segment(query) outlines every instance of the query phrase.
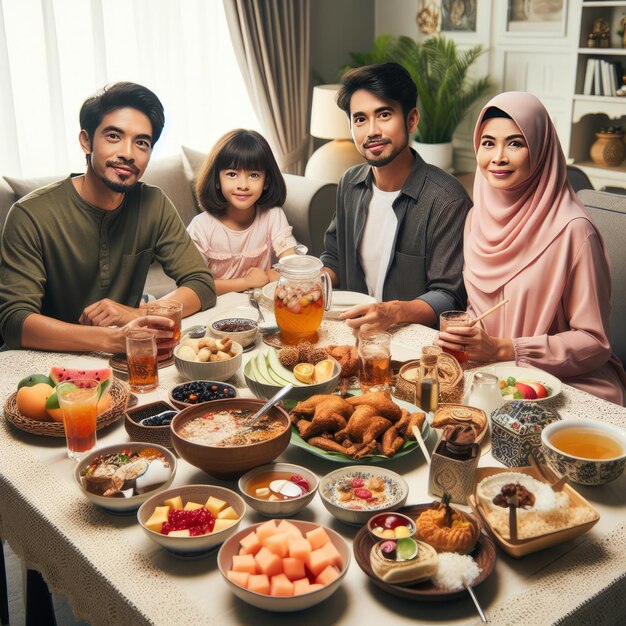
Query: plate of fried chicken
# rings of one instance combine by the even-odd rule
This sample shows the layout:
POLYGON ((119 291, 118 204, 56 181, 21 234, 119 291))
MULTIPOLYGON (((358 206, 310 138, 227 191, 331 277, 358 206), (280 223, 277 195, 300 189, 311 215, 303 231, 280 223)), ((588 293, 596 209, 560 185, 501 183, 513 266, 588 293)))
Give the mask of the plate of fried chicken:
POLYGON ((412 431, 413 426, 418 426, 425 441, 431 431, 425 413, 414 405, 404 401, 390 399, 384 392, 371 392, 364 394, 355 391, 352 396, 346 398, 333 394, 318 394, 296 404, 290 411, 292 426, 291 443, 323 458, 344 464, 361 463, 376 463, 406 455, 418 446, 412 431))

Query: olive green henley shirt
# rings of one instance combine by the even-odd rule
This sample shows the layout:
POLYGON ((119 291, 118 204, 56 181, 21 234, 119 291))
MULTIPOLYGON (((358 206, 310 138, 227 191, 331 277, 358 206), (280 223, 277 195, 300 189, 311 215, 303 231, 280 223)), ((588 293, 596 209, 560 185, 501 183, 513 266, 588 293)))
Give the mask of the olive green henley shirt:
POLYGON ((70 323, 77 323, 85 307, 104 298, 132 307, 139 305, 151 261, 157 260, 177 285, 191 288, 199 297, 203 310, 215 305, 216 295, 213 277, 190 238, 174 206, 160 189, 140 182, 127 193, 121 206, 113 211, 102 210, 87 203, 79 196, 69 177, 35 191, 13 205, 6 220, 0 245, 0 336, 9 348, 20 348, 23 322, 30 314, 38 313, 70 323))

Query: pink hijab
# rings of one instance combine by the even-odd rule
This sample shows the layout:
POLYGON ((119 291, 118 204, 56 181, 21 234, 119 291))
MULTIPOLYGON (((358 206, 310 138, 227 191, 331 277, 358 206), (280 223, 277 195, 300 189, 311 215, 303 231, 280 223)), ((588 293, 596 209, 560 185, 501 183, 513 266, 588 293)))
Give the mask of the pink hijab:
POLYGON ((464 236, 464 276, 469 296, 474 289, 484 293, 493 293, 538 257, 559 235, 571 220, 582 218, 592 221, 567 180, 565 159, 554 127, 545 108, 534 95, 523 92, 507 92, 495 96, 481 111, 474 131, 474 149, 478 151, 483 117, 489 108, 496 107, 510 115, 526 139, 530 157, 530 177, 521 184, 506 191, 494 189, 477 168, 473 193, 474 205, 466 220, 464 236))

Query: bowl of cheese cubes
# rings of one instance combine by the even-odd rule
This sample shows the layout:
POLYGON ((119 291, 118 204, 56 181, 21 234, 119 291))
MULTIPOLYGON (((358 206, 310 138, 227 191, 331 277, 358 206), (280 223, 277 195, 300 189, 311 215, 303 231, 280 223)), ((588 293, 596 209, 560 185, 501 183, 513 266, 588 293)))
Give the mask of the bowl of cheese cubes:
POLYGON ((348 569, 350 560, 350 549, 346 541, 335 531, 311 522, 284 519, 272 520, 252 525, 232 535, 221 547, 217 559, 220 572, 235 595, 242 600, 258 608, 279 612, 299 611, 313 606, 327 599, 337 590, 348 569))
POLYGON ((220 545, 235 532, 246 510, 246 504, 238 494, 226 488, 212 485, 202 485, 198 484, 179 487, 160 492, 144 502, 137 512, 138 522, 148 537, 173 555, 184 558, 201 558, 220 545))

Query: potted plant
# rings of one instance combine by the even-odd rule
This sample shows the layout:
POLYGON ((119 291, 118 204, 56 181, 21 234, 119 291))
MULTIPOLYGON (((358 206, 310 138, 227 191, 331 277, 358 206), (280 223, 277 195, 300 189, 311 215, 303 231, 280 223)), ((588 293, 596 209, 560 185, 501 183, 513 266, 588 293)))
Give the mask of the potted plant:
POLYGON ((460 122, 474 103, 490 89, 489 79, 485 77, 472 82, 467 79, 467 72, 483 52, 483 48, 479 45, 465 51, 459 51, 454 41, 440 36, 432 37, 421 43, 405 36, 396 38, 390 35, 382 35, 375 39, 372 51, 365 53, 352 53, 353 64, 343 67, 342 71, 365 65, 394 61, 402 65, 410 74, 417 87, 418 97, 417 107, 420 114, 420 119, 415 137, 417 150, 426 161, 450 170, 452 163, 452 137, 460 122))

